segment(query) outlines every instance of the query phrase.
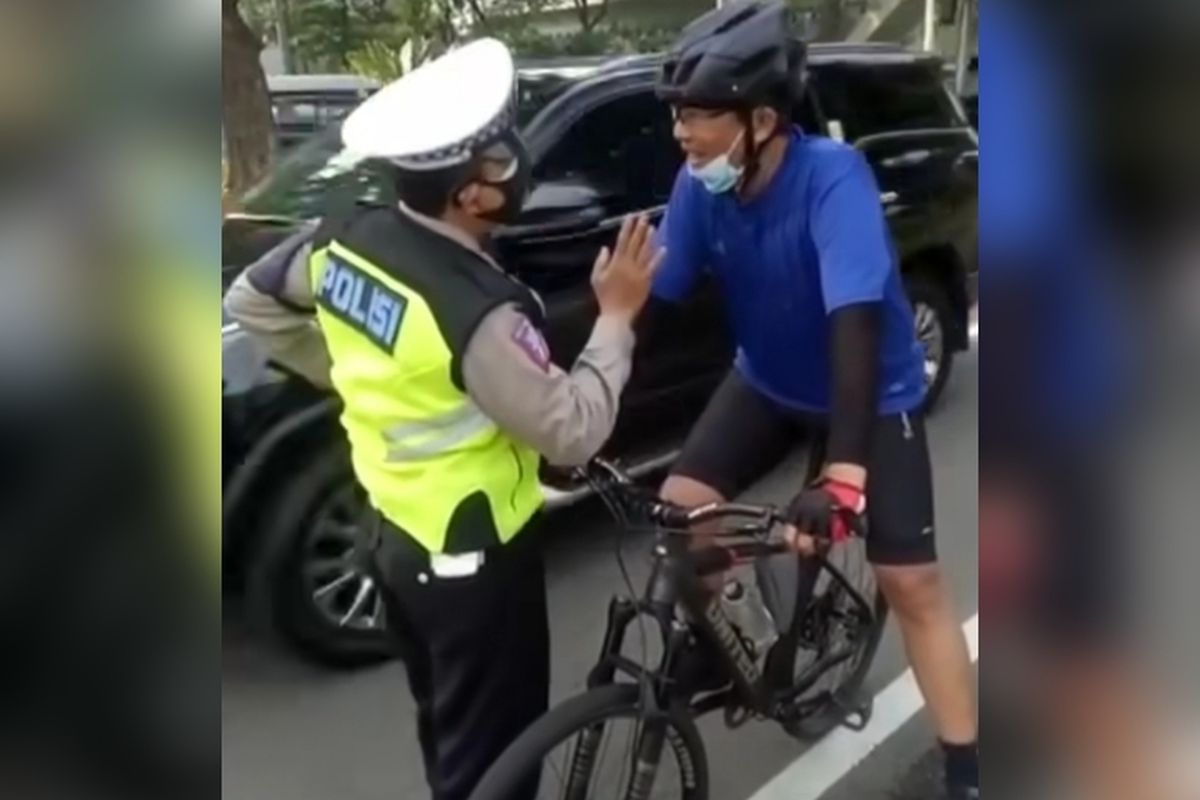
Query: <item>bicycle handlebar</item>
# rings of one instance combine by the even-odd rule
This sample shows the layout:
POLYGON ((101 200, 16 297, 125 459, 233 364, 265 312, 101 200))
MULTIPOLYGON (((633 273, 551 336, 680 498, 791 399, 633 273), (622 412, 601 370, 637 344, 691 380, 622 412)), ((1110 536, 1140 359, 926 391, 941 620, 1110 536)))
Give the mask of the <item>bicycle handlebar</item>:
POLYGON ((662 501, 649 504, 646 510, 649 517, 655 522, 665 527, 676 528, 689 528, 710 521, 735 518, 743 518, 755 520, 764 528, 777 524, 786 524, 786 520, 775 507, 736 503, 713 503, 693 508, 686 508, 662 501))
MULTIPOLYGON (((605 459, 597 457, 578 470, 578 474, 611 502, 616 502, 627 512, 632 510, 654 524, 671 529, 690 529, 697 525, 710 521, 735 518, 744 518, 752 521, 751 531, 733 531, 731 535, 761 533, 777 525, 786 525, 790 522, 775 506, 740 503, 712 503, 693 508, 683 507, 658 498, 650 498, 639 494, 634 479, 618 465, 605 459)), ((856 515, 847 513, 846 522, 858 537, 863 535, 862 520, 856 515)))
POLYGON ((759 527, 765 529, 777 524, 786 524, 786 520, 778 509, 772 506, 757 505, 742 503, 712 503, 693 508, 686 508, 658 498, 652 499, 638 496, 633 479, 623 469, 613 462, 597 457, 577 472, 601 493, 620 501, 627 506, 635 503, 638 511, 653 523, 668 528, 686 529, 707 522, 722 519, 743 518, 757 522, 759 527))

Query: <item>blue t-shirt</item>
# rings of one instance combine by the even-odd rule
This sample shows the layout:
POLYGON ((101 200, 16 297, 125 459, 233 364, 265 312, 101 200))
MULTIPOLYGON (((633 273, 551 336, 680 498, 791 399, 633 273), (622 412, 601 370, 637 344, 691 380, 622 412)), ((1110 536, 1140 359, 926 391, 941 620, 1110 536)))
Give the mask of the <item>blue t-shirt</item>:
POLYGON ((781 404, 804 411, 828 412, 831 396, 829 313, 844 306, 867 302, 882 302, 880 389, 879 413, 888 414, 911 410, 920 404, 924 395, 923 352, 915 336, 912 312, 902 284, 873 173, 861 153, 851 147, 826 138, 803 135, 797 128, 791 135, 785 158, 766 190, 745 204, 732 192, 713 196, 683 168, 678 175, 662 226, 661 241, 668 251, 654 288, 655 296, 675 303, 686 298, 706 271, 714 277, 723 293, 738 350, 735 366, 749 384, 781 404))

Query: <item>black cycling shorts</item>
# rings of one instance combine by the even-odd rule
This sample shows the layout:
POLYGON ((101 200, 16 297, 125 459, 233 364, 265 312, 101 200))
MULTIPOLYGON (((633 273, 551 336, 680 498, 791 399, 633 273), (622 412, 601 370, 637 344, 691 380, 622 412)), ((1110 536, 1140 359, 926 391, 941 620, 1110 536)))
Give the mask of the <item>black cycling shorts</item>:
MULTIPOLYGON (((776 467, 796 445, 806 442, 816 447, 815 457, 821 461, 828 418, 785 408, 750 387, 735 369, 730 371, 694 427, 670 473, 694 479, 716 490, 726 499, 733 499, 776 467)), ((873 433, 867 483, 867 556, 872 563, 887 565, 929 564, 936 561, 931 466, 922 414, 917 411, 878 417, 873 433)), ((801 488, 807 476, 796 475, 796 491, 801 488)))

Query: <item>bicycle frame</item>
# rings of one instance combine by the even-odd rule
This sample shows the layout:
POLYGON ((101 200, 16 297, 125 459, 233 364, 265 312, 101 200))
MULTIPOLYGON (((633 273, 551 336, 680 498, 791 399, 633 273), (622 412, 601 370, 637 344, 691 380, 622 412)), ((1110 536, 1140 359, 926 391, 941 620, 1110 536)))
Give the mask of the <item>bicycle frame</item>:
MULTIPOLYGON (((685 541, 660 534, 654 547, 654 566, 643 597, 637 600, 615 596, 609 603, 607 626, 598 663, 589 675, 589 688, 613 681, 619 671, 639 679, 647 708, 662 709, 684 701, 697 716, 725 707, 727 724, 740 724, 738 712, 776 719, 786 714, 793 701, 814 685, 823 673, 854 655, 854 646, 830 654, 808 668, 798 681, 794 674, 795 658, 813 589, 821 572, 826 571, 845 588, 868 624, 873 623, 874 609, 838 569, 821 556, 803 560, 792 625, 782 633, 760 669, 725 614, 720 601, 703 583, 704 576, 725 570, 729 560, 707 557, 704 550, 687 552, 685 541), (675 673, 678 658, 694 633, 707 638, 723 656, 722 668, 732 677, 732 687, 692 698, 680 692, 675 673), (660 663, 652 669, 620 654, 630 625, 640 616, 649 616, 657 623, 663 647, 660 663), (677 606, 683 609, 683 620, 676 615, 677 606)), ((761 547, 745 547, 743 561, 761 552, 761 547)), ((721 548, 738 553, 737 548, 721 548)))

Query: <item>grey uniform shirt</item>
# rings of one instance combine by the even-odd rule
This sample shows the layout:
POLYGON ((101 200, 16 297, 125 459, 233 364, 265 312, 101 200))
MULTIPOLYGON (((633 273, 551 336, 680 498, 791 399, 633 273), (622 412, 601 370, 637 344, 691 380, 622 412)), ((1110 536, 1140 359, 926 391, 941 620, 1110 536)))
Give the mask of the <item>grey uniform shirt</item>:
MULTIPOLYGON (((619 408, 619 397, 630 375, 634 336, 626 321, 600 316, 590 338, 569 373, 549 361, 546 342, 514 304, 503 304, 486 315, 472 335, 461 358, 464 389, 479 408, 505 432, 539 452, 552 464, 564 466, 579 465, 595 454, 611 434, 619 408)), ((315 304, 308 266, 314 224, 285 241, 240 274, 226 295, 225 311, 260 342, 271 358, 319 386, 330 387, 330 359, 314 315, 315 304)), ((402 207, 415 220, 479 253, 478 245, 452 227, 402 207)))

